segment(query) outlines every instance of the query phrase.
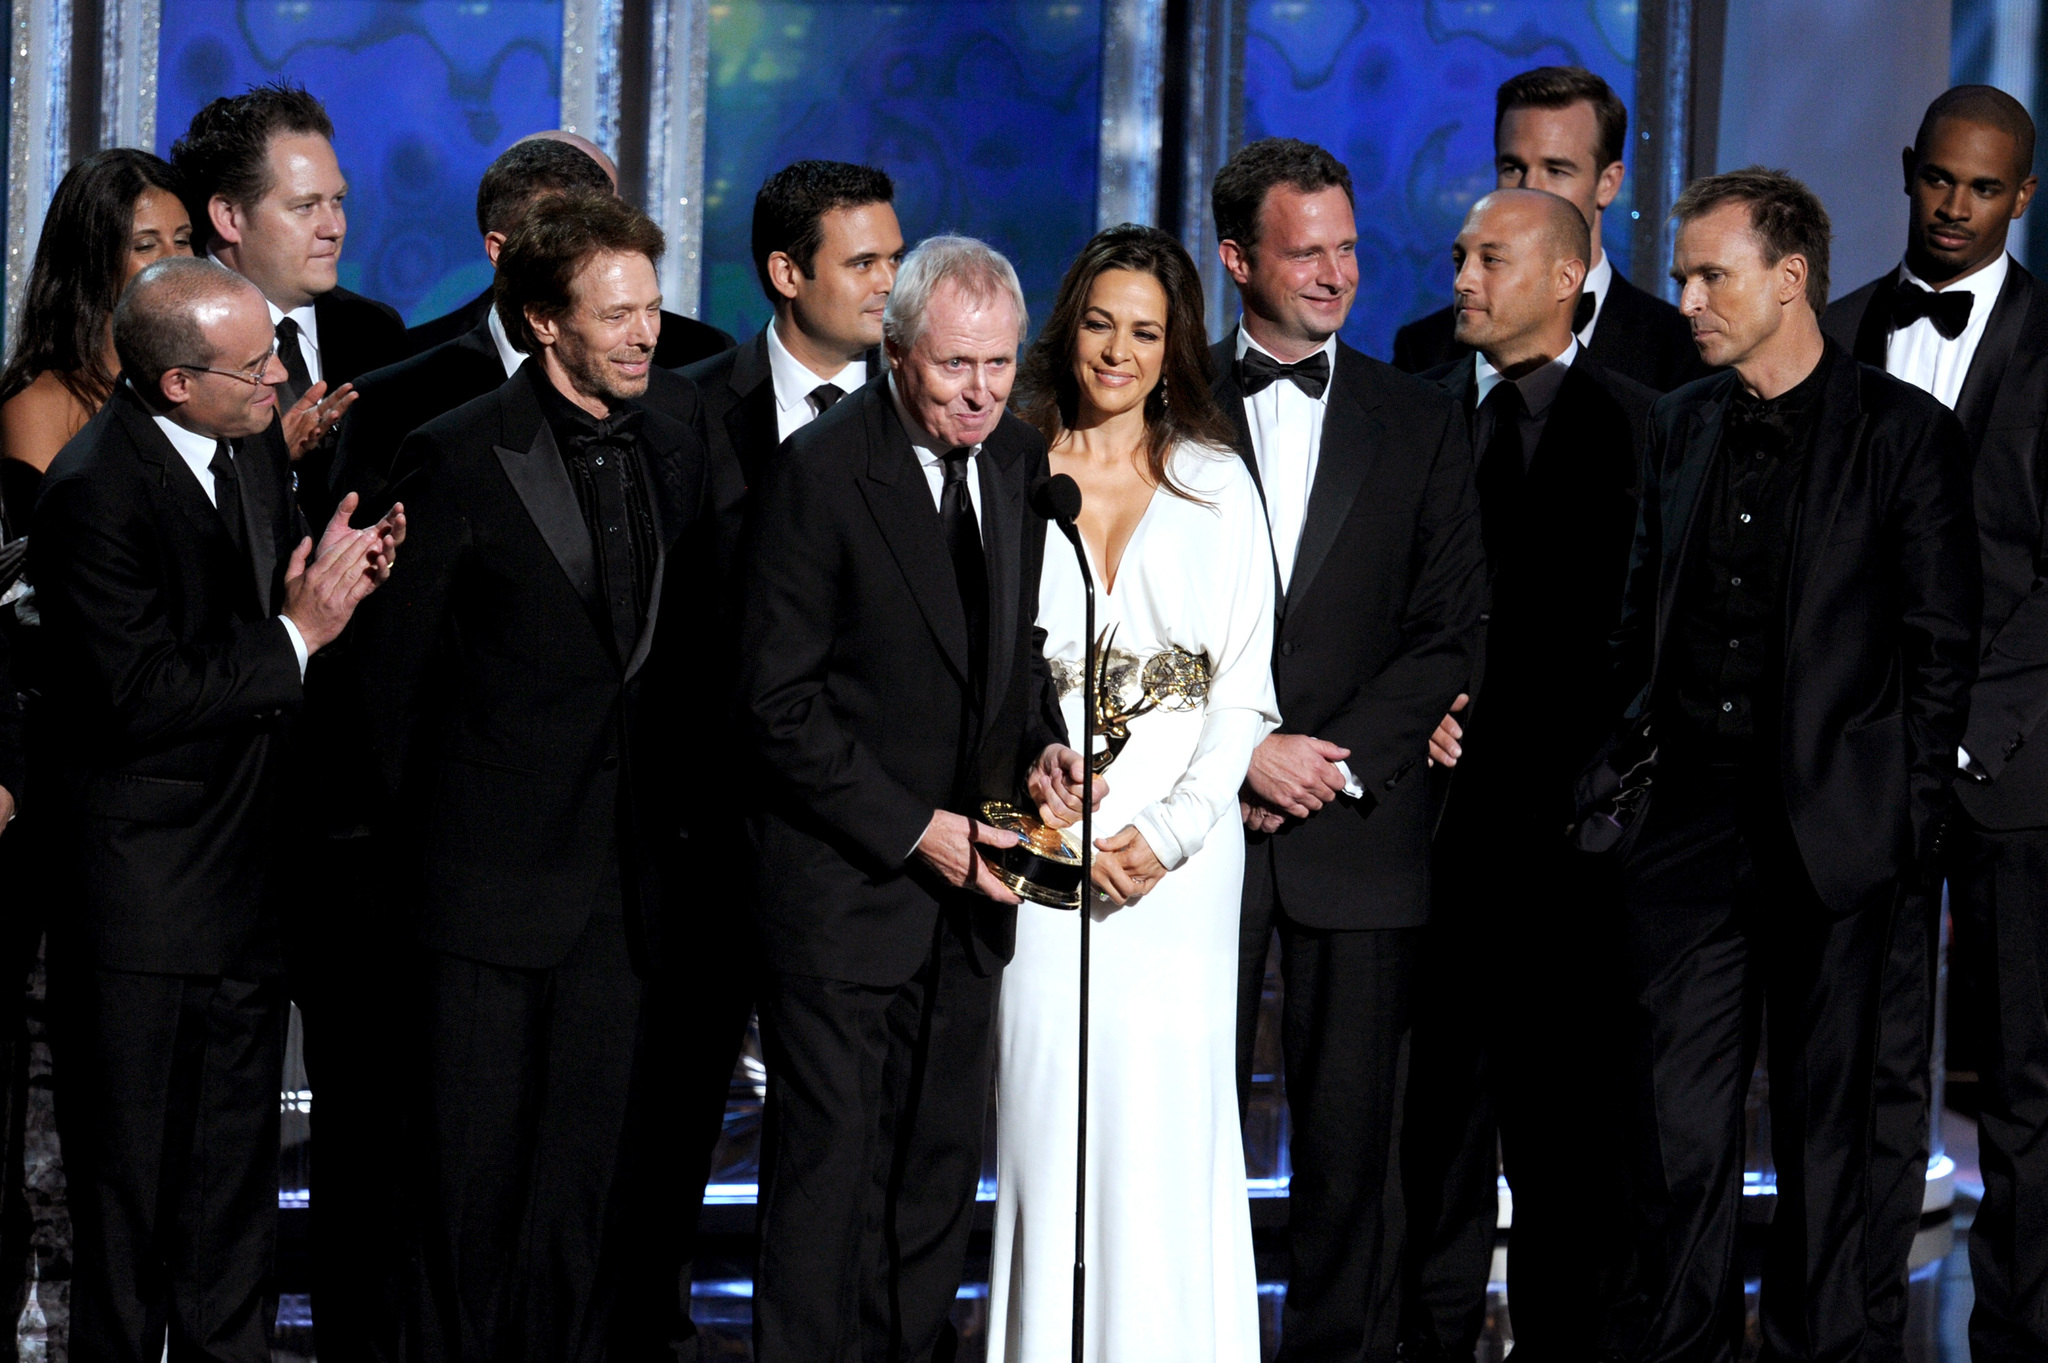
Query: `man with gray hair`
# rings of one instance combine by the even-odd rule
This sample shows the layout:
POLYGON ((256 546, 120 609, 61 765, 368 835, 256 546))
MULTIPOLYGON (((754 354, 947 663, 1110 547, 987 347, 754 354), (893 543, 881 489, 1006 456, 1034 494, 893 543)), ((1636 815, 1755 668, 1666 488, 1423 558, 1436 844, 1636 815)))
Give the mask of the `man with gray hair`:
POLYGON ((993 876, 977 849, 1016 841, 973 816, 983 800, 1017 797, 1079 810, 1083 762, 1068 746, 1035 621, 1046 524, 1025 509, 1028 489, 1048 472, 1045 441, 1006 410, 1028 314, 1013 269, 1001 255, 973 239, 933 237, 904 259, 884 316, 887 371, 792 436, 763 470, 742 569, 741 700, 764 777, 749 813, 758 921, 767 969, 759 1003, 769 1078, 763 1145, 754 1355, 764 1363, 853 1358, 952 1358, 948 1313, 961 1277, 979 1175, 997 974, 1012 952, 1016 897, 993 876))
POLYGON ((59 830, 60 884, 71 899, 53 918, 51 994, 65 1088, 60 1114, 75 1236, 71 1347, 76 1357, 135 1361, 173 1355, 261 1363, 269 1358, 265 1310, 275 1245, 279 1093, 286 1010, 280 930, 264 890, 283 790, 283 745, 303 700, 307 658, 340 636, 358 603, 385 579, 403 529, 402 511, 365 532, 349 529, 354 498, 345 500, 315 548, 292 498, 282 445, 258 438, 274 424, 282 372, 263 295, 248 281, 213 262, 176 257, 150 266, 130 284, 113 317, 123 379, 107 404, 57 455, 44 484, 30 557, 42 615, 47 682, 48 770, 40 778, 59 830))

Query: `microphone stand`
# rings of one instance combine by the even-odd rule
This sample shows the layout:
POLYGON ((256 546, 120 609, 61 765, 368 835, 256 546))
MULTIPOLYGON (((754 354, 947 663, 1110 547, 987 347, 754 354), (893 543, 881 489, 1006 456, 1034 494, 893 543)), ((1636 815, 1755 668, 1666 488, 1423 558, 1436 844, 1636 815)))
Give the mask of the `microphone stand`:
POLYGON ((1078 1033, 1078 1097, 1074 1271, 1072 1301, 1072 1363, 1083 1363, 1086 1278, 1086 1213, 1090 989, 1091 898, 1094 851, 1092 832, 1093 747, 1096 717, 1096 669, 1095 590, 1086 550, 1074 520, 1062 518, 1057 522, 1075 550, 1085 592, 1084 664, 1082 753, 1084 762, 1081 849, 1078 1033))

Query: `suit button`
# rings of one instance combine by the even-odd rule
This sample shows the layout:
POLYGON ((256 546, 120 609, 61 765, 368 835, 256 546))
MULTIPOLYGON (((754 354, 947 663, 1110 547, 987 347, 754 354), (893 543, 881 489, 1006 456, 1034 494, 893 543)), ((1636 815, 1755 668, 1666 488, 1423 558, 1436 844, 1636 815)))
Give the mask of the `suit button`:
POLYGON ((611 771, 616 770, 619 764, 618 756, 608 755, 601 760, 601 769, 605 771, 611 771))
POLYGON ((1281 647, 1281 652, 1283 656, 1292 656, 1295 650, 1295 645, 1291 642, 1284 642, 1281 647))

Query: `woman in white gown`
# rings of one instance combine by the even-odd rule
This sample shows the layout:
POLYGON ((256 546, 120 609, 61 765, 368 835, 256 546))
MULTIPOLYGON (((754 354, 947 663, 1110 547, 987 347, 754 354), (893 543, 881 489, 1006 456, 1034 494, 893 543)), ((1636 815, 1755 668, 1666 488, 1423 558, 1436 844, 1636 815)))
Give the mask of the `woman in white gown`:
MULTIPOLYGON (((1236 972, 1244 845, 1237 798, 1254 746, 1278 721, 1270 670, 1275 578, 1261 500, 1209 390, 1198 275, 1179 243, 1160 230, 1127 225, 1100 233, 1076 261, 1022 374, 1023 414, 1049 436, 1052 471, 1073 476, 1084 492, 1080 527, 1097 585, 1097 632, 1111 638, 1107 679, 1122 709, 1142 707, 1106 776, 1109 792, 1096 814, 1096 889, 1083 894, 1093 919, 1085 1356, 1100 1363, 1258 1363, 1260 1348, 1255 1272, 1235 1083, 1236 972)), ((1003 976, 998 1022, 998 1199, 991 1287, 991 1363, 1062 1363, 1070 1358, 1075 1177, 1079 915, 1026 903, 1019 908, 1016 955, 1003 976)), ((1054 533, 1046 549, 1039 618, 1071 735, 1081 734, 1085 596, 1074 556, 1054 533)))

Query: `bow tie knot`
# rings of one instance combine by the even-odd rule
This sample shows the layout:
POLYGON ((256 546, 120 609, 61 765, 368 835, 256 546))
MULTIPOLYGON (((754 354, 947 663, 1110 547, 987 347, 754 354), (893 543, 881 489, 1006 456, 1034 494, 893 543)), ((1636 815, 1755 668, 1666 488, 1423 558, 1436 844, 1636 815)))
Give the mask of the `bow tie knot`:
POLYGON ((1923 318, 1930 320, 1937 332, 1946 340, 1956 340, 1967 327, 1973 309, 1974 297, 1967 288, 1934 292, 1916 285, 1902 283, 1894 292, 1892 302, 1892 322, 1895 329, 1902 329, 1923 318))
POLYGON ((626 410, 594 423, 591 427, 579 430, 570 437, 569 444, 577 453, 588 453, 593 450, 610 449, 624 453, 634 448, 642 422, 643 413, 638 410, 626 410))
POLYGON ((1781 402, 1761 400, 1741 391, 1730 403, 1725 419, 1728 433, 1731 437, 1744 440, 1751 446, 1773 454, 1781 454, 1790 449, 1795 431, 1795 417, 1781 402))
POLYGON ((1319 350, 1298 362, 1286 364, 1255 348, 1246 350, 1239 362, 1239 382, 1244 395, 1249 398, 1281 379, 1289 380, 1303 393, 1314 399, 1321 398, 1329 382, 1330 362, 1327 350, 1319 350))

